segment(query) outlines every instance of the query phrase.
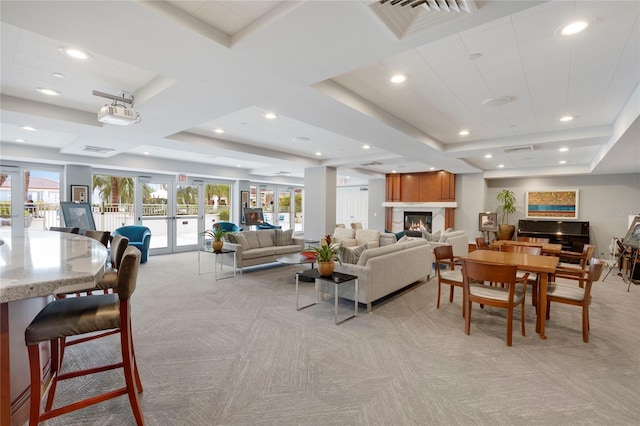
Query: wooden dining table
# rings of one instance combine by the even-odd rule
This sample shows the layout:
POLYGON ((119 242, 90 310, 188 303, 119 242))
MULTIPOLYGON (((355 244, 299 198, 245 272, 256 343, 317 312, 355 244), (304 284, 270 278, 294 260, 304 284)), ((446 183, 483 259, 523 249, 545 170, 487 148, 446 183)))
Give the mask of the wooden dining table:
POLYGON ((495 240, 489 245, 493 248, 499 248, 502 244, 525 246, 533 246, 537 247, 542 246, 542 253, 550 255, 557 255, 561 253, 562 249, 562 244, 533 242, 525 241, 497 240, 495 240))
POLYGON ((495 263, 516 265, 519 270, 527 272, 534 272, 538 274, 540 278, 536 311, 537 315, 536 324, 536 332, 539 333, 541 339, 546 339, 545 330, 546 319, 547 299, 548 278, 550 274, 554 273, 558 263, 559 258, 555 256, 535 255, 487 250, 477 250, 470 253, 464 257, 472 260, 495 263))

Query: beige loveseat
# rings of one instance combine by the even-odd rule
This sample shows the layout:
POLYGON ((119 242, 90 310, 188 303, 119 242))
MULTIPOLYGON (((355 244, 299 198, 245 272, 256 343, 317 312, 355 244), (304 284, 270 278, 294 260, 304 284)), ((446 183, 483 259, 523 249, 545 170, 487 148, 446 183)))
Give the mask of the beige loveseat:
POLYGON ((459 230, 455 231, 446 232, 442 233, 438 240, 434 242, 429 242, 429 244, 433 250, 435 247, 445 245, 452 245, 453 256, 464 257, 468 255, 468 249, 469 241, 465 230, 459 230))
MULTIPOLYGON (((335 264, 335 271, 358 276, 358 302, 367 304, 367 311, 371 312, 372 302, 379 299, 418 281, 428 280, 432 271, 432 250, 426 241, 416 239, 375 248, 364 250, 360 256, 357 264, 335 264)), ((348 291, 339 293, 341 297, 352 299, 354 295, 348 291)))
POLYGON ((357 229, 339 228, 339 227, 334 230, 333 237, 337 243, 341 244, 344 247, 357 247, 366 244, 368 249, 390 245, 396 243, 396 238, 395 234, 389 233, 382 233, 378 230, 364 229, 357 229))
MULTIPOLYGON (((223 248, 236 251, 236 267, 240 268, 273 262, 278 258, 289 254, 300 253, 304 248, 304 238, 292 238, 292 230, 267 229, 269 230, 246 231, 234 232, 225 236, 225 242, 223 248)), ((233 257, 229 256, 222 256, 223 263, 232 266, 233 257)))

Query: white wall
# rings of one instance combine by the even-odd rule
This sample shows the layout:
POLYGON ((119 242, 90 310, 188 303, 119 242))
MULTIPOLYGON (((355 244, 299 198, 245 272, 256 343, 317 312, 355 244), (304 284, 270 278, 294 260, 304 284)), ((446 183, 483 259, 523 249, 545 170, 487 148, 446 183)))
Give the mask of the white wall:
POLYGON ((316 167, 305 169, 305 192, 303 214, 304 212, 304 235, 306 239, 319 239, 328 233, 332 233, 335 228, 336 220, 336 180, 337 176, 336 169, 332 167, 316 167))
POLYGON ((92 168, 89 166, 67 165, 66 164, 64 173, 66 185, 63 192, 64 198, 61 196, 60 201, 71 201, 70 186, 73 185, 83 185, 89 187, 87 202, 91 203, 92 201, 91 197, 93 188, 92 185, 92 168))
POLYGON ((455 229, 463 229, 466 231, 468 238, 471 243, 475 243, 475 238, 483 235, 478 229, 478 221, 479 213, 487 211, 485 200, 487 189, 487 185, 482 173, 474 174, 456 175, 456 202, 459 204, 455 211, 455 229))
POLYGON ((386 178, 380 178, 378 179, 370 179, 368 185, 368 203, 369 207, 368 212, 368 228, 378 230, 382 232, 385 230, 385 209, 381 203, 385 201, 386 183, 386 178))

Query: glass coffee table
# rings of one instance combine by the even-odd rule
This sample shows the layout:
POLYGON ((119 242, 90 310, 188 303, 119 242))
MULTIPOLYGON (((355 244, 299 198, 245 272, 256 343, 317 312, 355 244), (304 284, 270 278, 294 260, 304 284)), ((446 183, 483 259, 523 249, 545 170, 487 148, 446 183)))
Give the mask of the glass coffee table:
POLYGON ((235 277, 237 272, 236 263, 236 251, 234 250, 222 249, 218 251, 215 251, 209 248, 202 250, 198 250, 198 267, 199 275, 203 274, 201 267, 201 261, 200 259, 201 253, 208 253, 214 255, 214 275, 216 281, 222 279, 235 277), (221 271, 223 266, 220 256, 225 255, 233 255, 233 271, 232 275, 218 277, 218 265, 221 271))
POLYGON ((312 269, 296 274, 296 307, 298 311, 320 303, 321 295, 324 300, 324 293, 330 293, 332 289, 334 293, 334 321, 336 325, 341 323, 358 315, 358 277, 353 275, 335 272, 329 276, 324 276, 320 275, 317 269, 312 269), (338 309, 339 287, 348 283, 353 283, 354 287, 354 310, 353 314, 338 321, 338 309), (316 282, 317 296, 316 302, 303 306, 299 306, 299 281, 302 277, 311 279, 316 282))
MULTIPOLYGON (((292 254, 283 256, 276 259, 277 262, 288 265, 294 265, 299 264, 301 265, 306 264, 310 264, 312 269, 313 269, 316 261, 315 258, 309 258, 300 254, 292 254)), ((301 281, 313 282, 315 280, 303 278, 301 281)), ((305 271, 297 271, 296 274, 297 276, 305 271)))

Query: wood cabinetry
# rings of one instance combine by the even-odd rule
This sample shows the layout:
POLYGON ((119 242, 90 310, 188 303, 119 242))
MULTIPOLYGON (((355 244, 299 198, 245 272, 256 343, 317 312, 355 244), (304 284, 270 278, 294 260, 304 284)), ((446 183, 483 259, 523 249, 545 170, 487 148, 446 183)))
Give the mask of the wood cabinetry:
POLYGON ((386 201, 405 202, 428 202, 455 201, 455 175, 444 171, 437 172, 410 173, 402 174, 390 174, 386 176, 386 201))

